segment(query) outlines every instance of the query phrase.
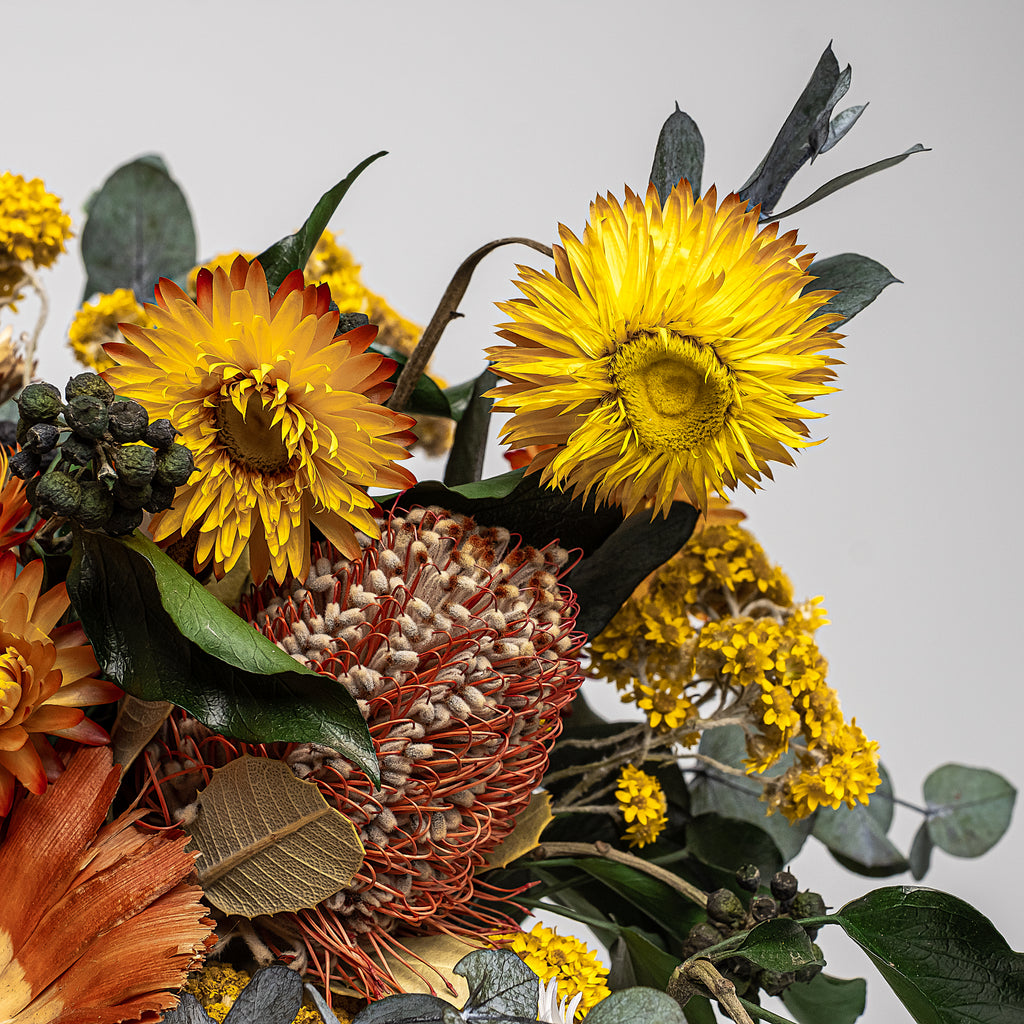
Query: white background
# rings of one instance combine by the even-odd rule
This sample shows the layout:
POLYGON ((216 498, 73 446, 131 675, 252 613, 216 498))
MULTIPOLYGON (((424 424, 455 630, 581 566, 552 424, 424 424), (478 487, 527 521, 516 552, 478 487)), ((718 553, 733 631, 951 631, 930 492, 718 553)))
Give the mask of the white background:
MULTIPOLYGON (((823 594, 834 624, 818 635, 845 708, 880 745, 901 797, 917 801, 927 771, 948 761, 993 768, 1020 785, 1022 544, 1019 522, 1020 256, 1019 5, 1010 2, 814 4, 734 0, 728 4, 574 2, 460 3, 167 2, 163 4, 52 2, 3 5, 4 168, 45 179, 81 226, 83 201, 116 166, 146 151, 161 152, 190 198, 204 256, 235 248, 257 249, 297 227, 320 194, 372 151, 391 150, 358 181, 332 223, 364 267, 364 280, 412 319, 425 324, 455 265, 482 242, 513 233, 552 242, 559 220, 579 233, 595 192, 645 186, 658 130, 676 101, 699 122, 708 147, 703 184, 735 189, 762 157, 830 38, 841 64, 854 64, 853 87, 842 105, 872 101, 852 135, 796 178, 780 206, 788 206, 833 175, 923 142, 934 150, 854 186, 793 220, 810 252, 865 252, 903 279, 850 325, 838 393, 818 405, 830 414, 815 433, 829 438, 760 492, 736 498, 768 553, 788 570, 800 595, 823 594)), ((958 861, 938 852, 926 883, 964 897, 988 915, 1016 949, 1024 946, 1024 901, 1019 870, 1024 830, 1018 819, 1003 842, 981 861, 958 861)), ((477 374, 498 315, 491 303, 512 297, 513 263, 543 260, 528 249, 505 249, 487 259, 444 342, 435 367, 452 382, 477 374)), ((84 281, 76 244, 46 278, 53 306, 42 355, 42 375, 59 381, 74 368, 62 345, 84 281)), ((832 973, 869 977, 868 1022, 908 1020, 862 955, 831 929, 823 935, 832 973)), ((882 883, 849 875, 816 850, 797 861, 798 876, 835 906, 882 883)), ((905 850, 920 818, 899 810, 894 835, 905 850)))

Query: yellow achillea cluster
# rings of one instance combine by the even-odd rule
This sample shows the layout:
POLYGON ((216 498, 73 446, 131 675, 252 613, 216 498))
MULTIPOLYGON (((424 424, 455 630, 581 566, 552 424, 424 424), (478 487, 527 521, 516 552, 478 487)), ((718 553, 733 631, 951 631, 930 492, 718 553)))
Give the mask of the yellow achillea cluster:
POLYGON ((667 825, 667 802, 658 779, 631 765, 625 765, 621 771, 615 795, 627 826, 623 839, 628 839, 630 847, 642 847, 655 841, 667 825))
POLYGON ((816 644, 815 631, 828 620, 820 598, 794 605, 790 580, 769 559, 750 533, 734 523, 709 526, 641 586, 591 645, 591 674, 616 682, 624 700, 646 710, 651 727, 663 731, 688 729, 674 739, 687 746, 696 742, 706 721, 743 718, 747 735, 747 772, 762 773, 791 750, 795 761, 783 775, 765 781, 765 800, 792 820, 807 816, 818 807, 863 802, 879 784, 877 744, 867 740, 855 721, 845 722, 835 690, 826 685, 827 665, 816 644))
POLYGON ((38 267, 49 267, 65 249, 64 243, 72 235, 70 217, 62 210, 60 198, 47 191, 40 178, 29 179, 5 171, 0 177, 0 254, 7 262, 30 263, 38 267))
POLYGON ((556 979, 558 987, 558 999, 570 1002, 578 993, 582 997, 575 1019, 580 1020, 598 1003, 610 993, 607 983, 608 970, 585 944, 572 936, 560 936, 552 929, 538 923, 530 931, 498 936, 493 940, 501 947, 515 952, 543 983, 556 979))
POLYGON ((120 288, 111 293, 101 293, 94 303, 85 302, 75 315, 68 332, 69 343, 78 361, 93 372, 100 373, 114 365, 114 360, 104 352, 102 345, 120 339, 118 323, 127 323, 142 327, 149 327, 150 323, 142 306, 138 303, 132 290, 120 288))

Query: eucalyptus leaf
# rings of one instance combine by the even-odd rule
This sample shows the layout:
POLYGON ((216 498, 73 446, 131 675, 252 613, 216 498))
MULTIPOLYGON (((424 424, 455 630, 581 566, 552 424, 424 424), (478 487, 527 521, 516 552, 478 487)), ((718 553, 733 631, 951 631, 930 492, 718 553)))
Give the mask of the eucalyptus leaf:
POLYGON ((778 918, 760 923, 748 932, 739 943, 724 950, 699 955, 715 961, 730 959, 738 956, 764 969, 781 974, 812 965, 824 966, 824 960, 814 952, 811 942, 805 930, 794 920, 787 918, 778 918))
POLYGON ((539 978, 515 953, 508 950, 476 950, 463 957, 455 966, 455 972, 466 978, 469 986, 469 997, 463 1009, 463 1015, 468 1022, 492 1021, 504 1016, 536 1020, 539 996, 539 978))
POLYGON ((303 269, 323 232, 344 196, 363 170, 379 158, 386 155, 386 151, 381 151, 364 159, 343 179, 323 194, 302 226, 298 231, 281 239, 260 254, 258 259, 264 271, 271 291, 276 290, 291 271, 303 269))
POLYGON ((901 886, 878 889, 844 906, 833 918, 867 954, 918 1024, 1019 1024, 1024 998, 1024 955, 1013 951, 990 921, 977 910, 958 898, 935 890, 901 886))
POLYGON ((195 996, 187 992, 182 992, 179 996, 178 1005, 165 1013, 161 1019, 162 1024, 216 1024, 213 1018, 208 1015, 195 996))
POLYGON ((598 549, 577 565, 565 578, 565 583, 577 594, 580 610, 576 621, 577 629, 595 637, 612 619, 640 583, 681 549, 691 535, 698 517, 698 509, 686 503, 674 502, 665 517, 657 516, 652 520, 642 513, 628 517, 598 549))
POLYGON ((271 965, 256 971, 235 1000, 224 1020, 224 1024, 292 1024, 302 1005, 303 984, 299 973, 281 965, 271 965))
POLYGON ((825 290, 834 290, 840 292, 816 311, 815 316, 825 313, 837 313, 844 317, 844 324, 876 299, 883 289, 894 283, 901 283, 886 267, 866 256, 854 253, 845 253, 814 261, 806 272, 817 279, 805 287, 802 294, 825 290))
POLYGON ((340 1024, 339 1019, 328 1004, 322 993, 314 986, 307 981, 303 986, 307 997, 313 1004, 325 1024, 340 1024))
POLYGON ((947 764, 933 771, 924 782, 923 792, 928 808, 926 823, 929 837, 934 844, 946 852, 959 857, 977 857, 988 851, 1006 833, 1011 821, 1017 791, 1005 778, 989 770, 953 764, 947 764))
POLYGON ((141 157, 115 170, 91 200, 81 242, 81 251, 87 278, 82 301, 97 293, 109 293, 121 288, 132 289, 139 301, 149 300, 160 277, 183 279, 197 262, 195 229, 185 196, 158 158, 141 157))
POLYGON ((662 991, 653 988, 638 987, 611 993, 586 1014, 590 1024, 648 1024, 686 1024, 686 1018, 677 1003, 662 991))
POLYGON ((915 834, 908 856, 909 869, 916 882, 924 878, 930 867, 932 853, 935 845, 930 836, 927 821, 924 821, 915 834))
POLYGON ((821 1024, 826 1021, 830 1024, 852 1024, 865 1012, 867 984, 863 978, 843 979, 819 973, 809 982, 792 984, 782 994, 782 1000, 798 1024, 821 1024))
POLYGON ((353 1019, 352 1024, 465 1024, 465 1019, 458 1009, 438 997, 424 994, 399 994, 385 997, 372 1002, 353 1019))
POLYGON ((493 399, 485 394, 498 383, 498 377, 489 369, 485 369, 476 379, 470 401, 458 423, 444 473, 444 484, 451 486, 478 481, 482 475, 493 399))
POLYGON ((703 863, 732 873, 744 864, 756 864, 765 879, 782 869, 785 862, 773 840, 762 828, 749 822, 723 818, 715 814, 702 814, 697 816, 688 824, 686 832, 687 851, 703 863))
POLYGON ((691 117, 680 109, 677 102, 675 110, 665 122, 660 132, 649 180, 655 185, 663 206, 674 187, 682 180, 688 181, 694 198, 699 198, 705 150, 704 141, 697 125, 691 117))
POLYGON ((867 104, 861 104, 843 110, 830 121, 827 138, 818 151, 819 155, 833 148, 852 128, 866 108, 867 104))
POLYGON ((333 678, 307 670, 221 604, 151 542, 137 534, 127 542, 77 529, 66 587, 106 676, 143 701, 170 701, 188 711, 211 729, 246 742, 317 742, 333 748, 379 782, 376 760, 366 725, 351 695, 333 678))

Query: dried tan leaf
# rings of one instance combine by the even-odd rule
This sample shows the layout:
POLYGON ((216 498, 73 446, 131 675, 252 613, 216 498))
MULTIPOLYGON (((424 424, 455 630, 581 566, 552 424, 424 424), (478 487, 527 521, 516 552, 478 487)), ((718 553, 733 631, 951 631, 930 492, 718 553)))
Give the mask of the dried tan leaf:
POLYGON ((384 961, 402 992, 433 994, 462 1006, 467 1001, 469 994, 467 980, 452 969, 462 958, 479 948, 490 948, 491 944, 481 940, 444 934, 429 936, 400 939, 402 947, 409 953, 400 960, 395 954, 387 954, 384 961))
POLYGON ((170 713, 174 705, 168 702, 156 702, 144 701, 126 693, 122 699, 112 731, 110 744, 113 751, 114 762, 127 769, 147 745, 170 713))
POLYGON ((224 912, 249 917, 310 908, 347 886, 363 861, 364 851, 353 823, 325 802, 315 783, 300 781, 282 761, 246 755, 215 771, 208 787, 199 794, 197 815, 186 828, 201 856, 196 865, 200 882, 209 901, 224 912))
POLYGON ((544 829, 553 818, 551 811, 551 795, 545 791, 539 791, 532 794, 531 799, 525 810, 520 814, 510 835, 500 844, 485 855, 487 869, 502 868, 539 845, 541 835, 544 829))

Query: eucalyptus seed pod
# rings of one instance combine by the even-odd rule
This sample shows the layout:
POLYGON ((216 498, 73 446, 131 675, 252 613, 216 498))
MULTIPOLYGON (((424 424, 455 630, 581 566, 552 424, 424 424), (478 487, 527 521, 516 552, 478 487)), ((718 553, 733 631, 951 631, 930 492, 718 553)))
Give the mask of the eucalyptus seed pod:
POLYGON ((89 441, 72 432, 61 444, 61 453, 65 460, 79 466, 87 466, 91 464, 96 453, 96 445, 94 441, 89 441))
POLYGON ((194 460, 191 450, 184 446, 173 442, 168 448, 157 455, 154 482, 161 485, 178 487, 186 483, 194 470, 194 460))
POLYGON ((100 440, 107 427, 109 418, 108 406, 98 398, 88 395, 78 395, 70 401, 65 413, 65 420, 75 433, 87 440, 100 440))
POLYGON ((690 954, 699 952, 722 941, 724 935, 710 922, 701 922, 692 926, 685 943, 685 948, 690 954))
POLYGON ((821 916, 826 913, 827 908, 821 895, 808 890, 803 892, 799 892, 793 896, 790 912, 795 919, 821 916))
POLYGON ((151 448, 142 444, 121 446, 114 455, 114 467, 121 482, 129 487, 142 488, 149 484, 153 479, 156 466, 157 453, 151 448))
POLYGON ((738 885, 745 890, 751 892, 756 892, 760 884, 760 872, 758 866, 751 864, 747 864, 738 868, 735 874, 736 880, 738 885))
POLYGON ((60 431, 56 425, 44 422, 34 424, 27 429, 23 446, 28 450, 41 455, 53 451, 59 439, 60 431))
POLYGON ((28 425, 38 422, 54 422, 64 408, 59 390, 53 385, 45 382, 41 382, 27 385, 16 400, 21 416, 28 425))
POLYGON ((82 493, 80 484, 67 474, 60 471, 53 471, 40 478, 35 494, 36 507, 50 509, 57 515, 64 517, 75 517, 80 505, 82 493))
POLYGON ((103 482, 93 481, 87 481, 81 484, 81 501, 76 517, 77 521, 84 527, 88 529, 98 529, 105 526, 115 508, 114 498, 108 487, 103 482))
POLYGON ((97 374, 90 372, 84 372, 69 379, 68 383, 65 388, 65 397, 69 405, 75 398, 86 396, 93 397, 102 402, 104 406, 108 406, 114 401, 114 390, 104 379, 97 374))
POLYGON ((758 896, 751 901, 750 912, 754 920, 759 922, 773 919, 779 916, 779 907, 777 901, 773 898, 769 896, 758 896))
POLYGON ((144 510, 154 514, 172 508, 177 488, 167 485, 153 484, 151 487, 151 497, 141 505, 144 510))
POLYGON ((143 509, 144 505, 152 499, 152 485, 148 482, 141 486, 132 486, 119 477, 114 483, 113 494, 114 499, 118 506, 134 511, 143 509))
POLYGON ((165 450, 171 446, 178 432, 172 426, 168 419, 158 419, 149 423, 144 438, 145 442, 152 447, 165 450))
POLYGON ((38 473, 41 467, 41 461, 39 455, 30 451, 22 450, 11 455, 9 461, 10 472, 15 476, 25 480, 32 478, 38 473))
POLYGON ((143 519, 142 509, 129 509, 119 505, 115 505, 114 509, 106 523, 105 528, 106 532, 113 536, 120 536, 132 533, 141 523, 143 519))
POLYGON ((764 969, 758 973, 757 980, 759 987, 767 994, 771 996, 779 996, 795 979, 794 973, 779 973, 764 969))
POLYGON ((113 402, 109 410, 109 421, 108 428, 114 442, 125 443, 139 442, 145 439, 149 425, 148 412, 143 406, 131 400, 113 402))
POLYGON ((778 900, 783 902, 792 899, 796 894, 798 890, 798 882, 795 876, 787 871, 780 871, 775 874, 770 881, 770 889, 773 896, 778 900))
POLYGON ((722 888, 708 894, 707 910, 708 916, 718 922, 735 927, 742 923, 746 916, 746 910, 738 896, 729 889, 722 888))

